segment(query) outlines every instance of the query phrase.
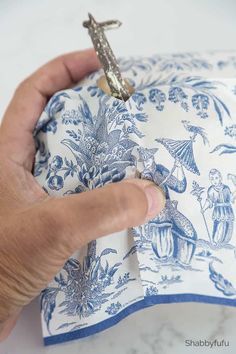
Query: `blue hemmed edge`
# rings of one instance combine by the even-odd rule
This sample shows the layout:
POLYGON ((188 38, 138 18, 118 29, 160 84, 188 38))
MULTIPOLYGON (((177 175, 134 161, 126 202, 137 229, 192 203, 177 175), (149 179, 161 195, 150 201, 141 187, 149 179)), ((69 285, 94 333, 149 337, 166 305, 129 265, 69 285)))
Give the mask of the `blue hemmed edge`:
POLYGON ((101 322, 97 324, 71 332, 55 335, 48 337, 44 337, 44 345, 46 346, 60 343, 77 339, 86 337, 91 335, 105 330, 113 326, 129 315, 141 309, 152 306, 152 305, 168 303, 195 302, 214 304, 224 305, 229 306, 236 306, 236 300, 211 296, 202 295, 194 294, 172 294, 170 295, 158 295, 146 297, 142 300, 136 302, 127 307, 116 315, 101 322))

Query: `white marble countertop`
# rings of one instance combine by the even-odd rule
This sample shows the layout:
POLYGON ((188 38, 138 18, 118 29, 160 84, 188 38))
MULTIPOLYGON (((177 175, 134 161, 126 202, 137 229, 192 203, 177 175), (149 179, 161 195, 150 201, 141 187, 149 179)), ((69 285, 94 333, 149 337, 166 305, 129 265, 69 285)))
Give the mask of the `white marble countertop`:
MULTIPOLYGON (((133 55, 147 55, 155 53, 223 49, 236 49, 236 27, 235 20, 236 4, 234 0, 177 0, 148 0, 144 2, 140 0, 99 0, 67 0, 42 0, 37 2, 28 0, 0 0, 0 118, 3 113, 16 85, 30 73, 46 61, 62 53, 91 46, 89 37, 81 25, 82 21, 87 18, 87 11, 91 12, 100 20, 116 18, 123 22, 123 26, 118 30, 108 34, 115 52, 118 56, 133 55)), ((88 354, 92 353, 101 354, 112 352, 114 354, 151 354, 155 353, 182 354, 191 352, 218 353, 234 353, 236 345, 235 329, 236 325, 236 309, 222 306, 191 303, 166 305, 159 305, 134 314, 114 327, 89 338, 55 346, 43 347, 38 303, 35 299, 23 312, 11 336, 0 347, 0 354, 43 354, 49 353, 88 354), (186 346, 186 340, 201 340, 213 341, 217 339, 218 343, 223 339, 230 344, 226 347, 208 347, 186 346)))

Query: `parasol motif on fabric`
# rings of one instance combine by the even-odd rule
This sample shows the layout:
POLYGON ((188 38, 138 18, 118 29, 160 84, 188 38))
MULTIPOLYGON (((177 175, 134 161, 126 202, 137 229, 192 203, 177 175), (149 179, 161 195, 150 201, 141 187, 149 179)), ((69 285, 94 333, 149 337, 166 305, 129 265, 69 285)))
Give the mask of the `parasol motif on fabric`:
POLYGON ((177 140, 162 138, 160 139, 155 139, 155 140, 163 145, 168 151, 171 155, 173 157, 181 163, 186 169, 195 174, 200 175, 200 173, 196 164, 194 157, 192 144, 193 144, 192 140, 177 140))

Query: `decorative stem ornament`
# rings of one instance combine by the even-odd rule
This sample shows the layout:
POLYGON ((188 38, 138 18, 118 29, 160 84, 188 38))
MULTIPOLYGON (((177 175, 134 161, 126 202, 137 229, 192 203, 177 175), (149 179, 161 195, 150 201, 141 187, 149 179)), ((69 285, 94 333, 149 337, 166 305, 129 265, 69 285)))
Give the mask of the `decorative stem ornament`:
POLYGON ((123 79, 116 59, 107 39, 103 31, 114 28, 118 28, 121 24, 121 22, 117 20, 111 20, 103 22, 98 23, 89 12, 89 20, 83 22, 83 26, 87 28, 90 36, 92 40, 95 50, 102 65, 105 73, 105 78, 104 76, 100 78, 98 84, 104 91, 109 92, 113 96, 124 101, 127 101, 134 90, 125 79, 123 79))

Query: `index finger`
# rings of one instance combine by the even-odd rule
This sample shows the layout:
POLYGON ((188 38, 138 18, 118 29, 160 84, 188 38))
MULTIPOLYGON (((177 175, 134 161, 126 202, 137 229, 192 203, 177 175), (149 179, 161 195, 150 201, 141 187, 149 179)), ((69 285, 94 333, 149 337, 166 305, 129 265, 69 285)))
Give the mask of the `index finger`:
POLYGON ((21 83, 15 92, 14 96, 7 109, 4 115, 0 131, 0 143, 4 148, 4 153, 11 157, 15 161, 20 164, 29 166, 32 162, 28 163, 33 157, 35 152, 33 138, 32 134, 37 121, 43 110, 49 98, 57 91, 70 87, 81 79, 87 74, 98 69, 100 65, 95 52, 92 48, 82 51, 63 55, 51 61, 43 66, 21 83))

